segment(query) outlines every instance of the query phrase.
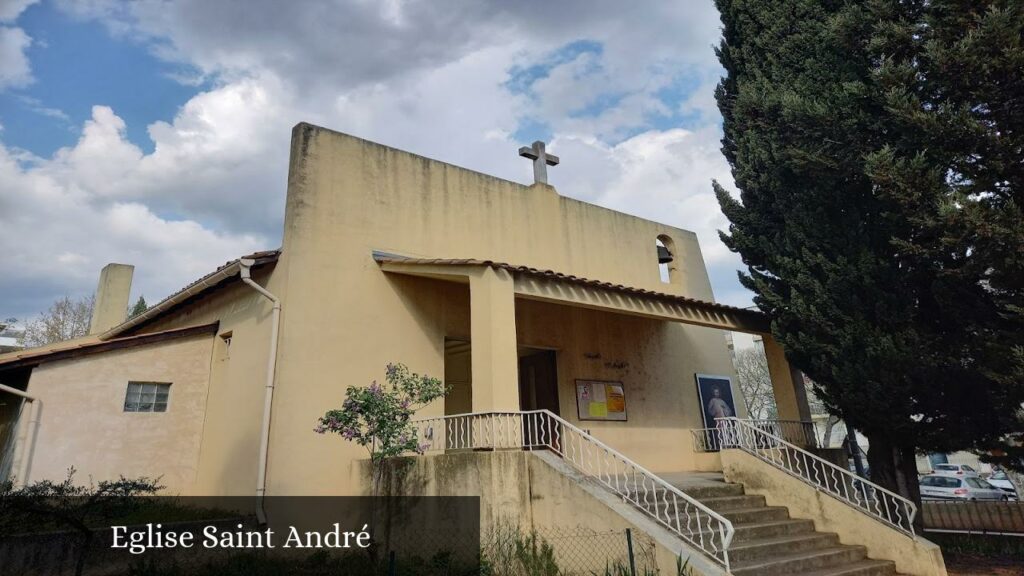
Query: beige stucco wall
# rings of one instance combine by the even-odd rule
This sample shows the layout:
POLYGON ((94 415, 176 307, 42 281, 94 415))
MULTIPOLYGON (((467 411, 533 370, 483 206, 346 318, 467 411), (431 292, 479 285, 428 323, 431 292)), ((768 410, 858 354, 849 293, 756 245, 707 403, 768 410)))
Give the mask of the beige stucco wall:
MULTIPOLYGON (((345 386, 381 379, 386 362, 402 361, 418 372, 444 374, 444 337, 470 337, 468 290, 454 291, 444 282, 430 282, 383 273, 372 257, 373 249, 410 256, 499 260, 709 300, 714 298, 694 233, 565 198, 548 186, 523 186, 301 123, 294 131, 282 257, 273 275, 285 294, 269 470, 269 494, 353 492, 359 487, 327 482, 323 478, 348 478, 350 462, 366 453, 334 437, 317 437, 310 432, 318 416, 341 403, 345 386), (677 251, 676 285, 661 283, 654 243, 658 235, 670 236, 677 251), (446 332, 455 323, 465 327, 461 333, 446 332)), ((690 441, 683 429, 698 422, 693 372, 733 373, 721 332, 554 307, 535 313, 536 305, 516 303, 516 322, 525 325, 520 344, 562 348, 560 371, 563 378, 628 378, 627 401, 632 420, 624 425, 596 423, 586 427, 650 465, 662 469, 685 467, 690 441), (628 369, 608 368, 603 364, 617 360, 628 363, 628 369), (600 352, 601 362, 588 362, 583 353, 600 352), (558 320, 543 318, 552 310, 558 320)), ((569 381, 563 379, 562 398, 566 416, 576 411, 569 381)), ((517 397, 513 362, 507 374, 502 399, 517 397)), ((444 413, 440 403, 425 413, 444 413)), ((499 307, 492 317, 505 318, 499 307)))
MULTIPOLYGON (((195 485, 196 493, 207 495, 252 495, 256 491, 259 448, 259 434, 263 410, 265 377, 269 347, 271 305, 253 289, 238 281, 165 319, 147 326, 142 332, 152 332, 219 321, 218 335, 232 333, 230 349, 221 337, 214 338, 210 374, 210 391, 207 403, 207 415, 195 485)), ((273 276, 273 267, 254 271, 253 278, 278 294, 282 289, 273 276)))
POLYGON ((947 575, 940 547, 919 536, 914 539, 870 517, 854 508, 775 468, 740 450, 726 450, 721 453, 724 474, 727 481, 742 483, 747 493, 765 496, 768 505, 788 507, 792 518, 813 519, 817 531, 837 533, 842 543, 864 545, 870 558, 894 561, 899 574, 919 576, 943 576, 947 575))
MULTIPOLYGON (((160 483, 166 487, 164 494, 192 494, 195 485, 208 391, 212 340, 209 336, 193 336, 46 364, 34 369, 27 391, 37 397, 42 406, 28 480, 64 480, 69 467, 76 467, 76 484, 116 479, 120 477, 160 476, 160 483), (123 411, 128 381, 171 382, 168 409, 162 413, 136 413, 123 411)), ((23 418, 22 426, 30 423, 23 418)))

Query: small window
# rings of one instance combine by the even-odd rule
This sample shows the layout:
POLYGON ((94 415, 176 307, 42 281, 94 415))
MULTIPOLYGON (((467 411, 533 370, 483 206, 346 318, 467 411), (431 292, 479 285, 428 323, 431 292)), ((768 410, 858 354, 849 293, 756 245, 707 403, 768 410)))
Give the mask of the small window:
POLYGON ((166 412, 169 398, 170 383, 140 382, 129 382, 125 399, 124 412, 166 412))

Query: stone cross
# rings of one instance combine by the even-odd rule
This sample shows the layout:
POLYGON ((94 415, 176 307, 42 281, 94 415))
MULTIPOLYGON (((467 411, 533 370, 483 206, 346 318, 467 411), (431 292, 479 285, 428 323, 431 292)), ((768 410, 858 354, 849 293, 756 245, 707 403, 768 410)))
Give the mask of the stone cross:
POLYGON ((559 164, 559 157, 546 153, 545 148, 545 143, 541 141, 535 141, 531 147, 521 147, 519 150, 519 155, 533 160, 533 166, 535 183, 547 184, 547 165, 554 166, 559 164))

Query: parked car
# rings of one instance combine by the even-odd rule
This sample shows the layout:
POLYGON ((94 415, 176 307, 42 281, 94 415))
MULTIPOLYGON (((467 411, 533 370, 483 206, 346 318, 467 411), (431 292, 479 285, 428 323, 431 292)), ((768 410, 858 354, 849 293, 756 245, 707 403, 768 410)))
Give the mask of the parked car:
POLYGON ((974 477, 978 477, 979 473, 969 465, 961 464, 951 464, 945 463, 943 464, 936 464, 931 474, 936 475, 969 476, 974 477))
POLYGON ((920 491, 923 500, 963 500, 968 501, 991 500, 1009 500, 1009 495, 980 478, 973 476, 954 476, 938 474, 924 476, 920 480, 920 491))
POLYGON ((1018 499, 1018 495, 1014 486, 1007 474, 1003 471, 994 471, 986 480, 989 484, 1003 491, 1014 500, 1018 499))

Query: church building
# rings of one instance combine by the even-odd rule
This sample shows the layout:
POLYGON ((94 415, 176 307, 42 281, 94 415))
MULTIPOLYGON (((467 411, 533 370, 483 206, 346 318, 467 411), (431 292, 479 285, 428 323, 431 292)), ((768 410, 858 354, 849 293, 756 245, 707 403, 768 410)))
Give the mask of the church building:
MULTIPOLYGON (((810 422, 802 375, 790 368, 762 313, 716 303, 695 233, 565 197, 547 183, 546 170, 559 162, 538 143, 519 152, 534 163, 534 184, 507 181, 301 122, 293 130, 281 249, 241 255, 135 317, 125 320, 133 267, 114 263, 102 270, 90 335, 73 341, 0 355, 0 472, 20 483, 62 478, 74 466, 79 481, 159 475, 166 493, 188 495, 366 495, 365 450, 334 436, 314 433, 318 417, 342 404, 346 387, 382 380, 388 362, 445 380, 451 393, 417 413, 432 451, 420 458, 431 479, 416 490, 448 494, 471 491, 531 513, 527 523, 570 517, 575 524, 628 524, 653 535, 669 554, 690 553, 699 574, 757 574, 733 542, 741 542, 740 521, 697 502, 675 478, 779 478, 766 490, 769 505, 798 506, 769 492, 802 481, 736 449, 719 433, 714 417, 746 417, 724 332, 733 331, 762 335, 781 422, 810 422), (473 458, 477 484, 461 479, 448 487, 432 457, 473 458), (672 523, 660 505, 645 510, 633 495, 648 486, 657 495, 682 493, 672 523), (626 471, 612 477, 577 459, 594 449, 626 471), (502 484, 501 476, 533 484, 533 496, 521 502, 513 496, 520 487, 502 484), (639 509, 639 517, 617 509, 625 502, 639 509), (500 450, 530 445, 547 451, 500 450), (460 440, 459 427, 471 431, 471 441, 460 440), (683 518, 697 518, 697 529, 681 524, 683 518), (579 506, 582 497, 604 504, 579 506)), ((916 575, 930 557, 916 538, 903 549, 891 542, 906 532, 901 518, 880 522, 854 511, 866 528, 850 537, 872 540, 865 553, 916 575)), ((776 435, 809 449, 814 442, 779 428, 776 435)), ((751 482, 746 498, 762 493, 751 482)))

